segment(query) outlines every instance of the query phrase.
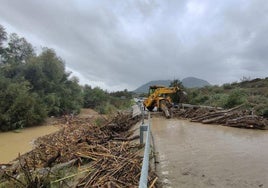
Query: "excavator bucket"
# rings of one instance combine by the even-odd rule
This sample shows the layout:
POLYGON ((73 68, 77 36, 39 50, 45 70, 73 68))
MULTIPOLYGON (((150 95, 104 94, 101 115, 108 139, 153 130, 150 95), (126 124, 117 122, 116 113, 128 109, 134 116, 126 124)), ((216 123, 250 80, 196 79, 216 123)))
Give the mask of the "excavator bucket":
POLYGON ((169 109, 167 106, 165 99, 164 101, 163 99, 160 103, 160 107, 165 115, 166 118, 170 118, 171 116, 169 109))

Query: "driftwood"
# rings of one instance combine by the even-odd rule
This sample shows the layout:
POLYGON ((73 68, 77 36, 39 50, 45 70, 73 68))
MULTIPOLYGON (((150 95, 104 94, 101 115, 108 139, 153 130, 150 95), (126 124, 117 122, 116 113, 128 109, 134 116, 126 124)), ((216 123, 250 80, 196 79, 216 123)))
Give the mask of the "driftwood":
MULTIPOLYGON (((142 162, 142 157, 140 156, 142 145, 130 141, 140 137, 133 134, 135 130, 130 130, 132 126, 138 122, 138 119, 132 119, 130 114, 122 114, 120 113, 111 120, 105 121, 100 125, 95 123, 90 119, 74 118, 68 121, 68 125, 63 125, 64 128, 53 134, 39 138, 35 142, 35 149, 19 157, 19 161, 27 161, 27 168, 22 172, 26 173, 33 179, 32 173, 36 171, 39 176, 47 176, 54 171, 63 167, 86 165, 89 170, 77 183, 76 187, 134 187, 138 186, 142 162)), ((5 177, 12 177, 16 178, 22 171, 23 164, 22 165, 8 166, 4 169, 5 177)), ((150 171, 148 184, 155 188, 156 175, 150 171)), ((27 186, 23 184, 22 186, 27 186)))
POLYGON ((237 127, 241 128, 262 129, 268 129, 268 120, 262 117, 254 115, 253 116, 251 111, 245 110, 241 110, 240 108, 244 105, 240 105, 233 108, 225 110, 221 110, 214 108, 197 108, 197 107, 185 109, 180 109, 176 111, 174 111, 174 117, 186 118, 191 120, 193 122, 200 122, 206 124, 220 124, 226 126, 237 127))

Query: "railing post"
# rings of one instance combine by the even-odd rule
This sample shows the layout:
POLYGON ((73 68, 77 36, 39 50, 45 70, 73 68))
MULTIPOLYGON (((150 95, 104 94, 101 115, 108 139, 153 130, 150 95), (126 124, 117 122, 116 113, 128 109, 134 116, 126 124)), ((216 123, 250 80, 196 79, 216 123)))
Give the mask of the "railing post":
POLYGON ((148 125, 146 125, 142 124, 140 127, 140 144, 141 144, 145 143, 143 142, 144 132, 147 131, 148 131, 148 125))
POLYGON ((144 133, 143 135, 144 131, 147 131, 147 126, 144 125, 144 110, 142 106, 142 103, 139 103, 140 111, 141 109, 142 119, 142 123, 140 127, 140 144, 143 144, 144 143, 143 139, 144 137, 144 133))
POLYGON ((146 138, 144 154, 143 159, 142 168, 139 184, 139 188, 147 188, 148 178, 149 162, 150 146, 150 124, 148 124, 147 129, 146 138))
POLYGON ((139 103, 140 110, 142 115, 142 124, 144 124, 144 111, 143 104, 141 103, 139 103))

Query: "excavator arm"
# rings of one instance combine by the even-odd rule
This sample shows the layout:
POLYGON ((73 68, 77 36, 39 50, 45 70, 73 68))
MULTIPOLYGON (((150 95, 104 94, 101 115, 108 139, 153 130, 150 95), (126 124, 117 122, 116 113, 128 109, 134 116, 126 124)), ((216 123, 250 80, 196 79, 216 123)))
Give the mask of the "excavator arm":
POLYGON ((170 97, 167 95, 172 94, 178 92, 180 89, 178 87, 174 87, 156 86, 150 86, 149 91, 149 95, 147 99, 145 100, 144 101, 144 106, 150 111, 152 111, 156 106, 158 111, 163 111, 166 117, 169 118, 171 117, 170 109, 172 101, 170 97))

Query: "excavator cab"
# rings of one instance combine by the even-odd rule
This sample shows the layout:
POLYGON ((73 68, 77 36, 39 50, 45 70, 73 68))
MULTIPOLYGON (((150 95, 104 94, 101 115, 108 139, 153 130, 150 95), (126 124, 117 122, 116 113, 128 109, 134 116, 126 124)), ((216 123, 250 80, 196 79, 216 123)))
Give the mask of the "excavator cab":
POLYGON ((149 89, 149 96, 154 93, 156 89, 163 88, 165 88, 165 86, 153 85, 154 86, 150 86, 149 89))
POLYGON ((152 111, 156 106, 158 111, 163 111, 166 117, 169 118, 170 118, 171 114, 172 101, 170 96, 168 95, 175 93, 179 91, 179 88, 177 87, 168 87, 162 86, 154 85, 149 87, 149 94, 147 99, 145 100, 144 101, 144 106, 150 111, 152 111))
POLYGON ((151 88, 150 86, 149 90, 149 94, 150 96, 153 92, 154 94, 155 88, 151 88))

